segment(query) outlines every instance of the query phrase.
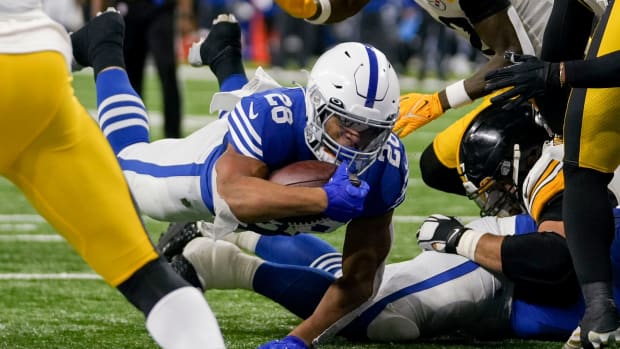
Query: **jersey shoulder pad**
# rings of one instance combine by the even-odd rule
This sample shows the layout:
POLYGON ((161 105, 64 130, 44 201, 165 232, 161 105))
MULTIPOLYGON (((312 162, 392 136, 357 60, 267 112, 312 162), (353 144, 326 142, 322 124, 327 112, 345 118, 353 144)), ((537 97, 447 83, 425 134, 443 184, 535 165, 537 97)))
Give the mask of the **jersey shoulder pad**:
POLYGON ((541 156, 530 170, 524 181, 522 190, 524 203, 529 214, 537 221, 542 210, 548 202, 560 192, 564 190, 563 163, 562 164, 563 152, 563 144, 555 145, 548 141, 543 147, 541 156))

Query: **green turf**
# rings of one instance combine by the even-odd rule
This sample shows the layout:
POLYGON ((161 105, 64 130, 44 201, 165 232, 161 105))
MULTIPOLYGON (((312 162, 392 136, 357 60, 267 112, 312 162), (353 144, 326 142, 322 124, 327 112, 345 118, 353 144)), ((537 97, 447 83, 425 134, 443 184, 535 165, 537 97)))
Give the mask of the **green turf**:
MULTIPOLYGON (((0 279, 0 349, 5 348, 157 348, 145 330, 142 315, 129 304, 120 294, 100 280, 28 280, 0 279)), ((206 296, 216 315, 229 348, 254 348, 263 342, 286 335, 300 320, 279 306, 259 295, 246 291, 208 291, 206 296)), ((411 176, 407 200, 395 211, 398 216, 421 216, 439 212, 446 214, 471 216, 477 214, 477 210, 472 203, 463 198, 438 192, 424 187, 420 180, 417 162, 420 152, 432 139, 436 132, 449 124, 458 117, 458 113, 452 112, 416 132, 406 139, 411 176)), ((81 260, 64 240, 52 241, 16 241, 12 239, 0 239, 0 276, 9 273, 91 273, 90 268, 81 260)), ((35 212, 15 187, 6 180, 0 179, 0 215, 22 215, 0 221, 0 237, 37 234, 42 235, 53 234, 53 229, 46 223, 32 218, 35 212)), ((481 348, 560 348, 560 343, 528 341, 510 341, 481 343, 465 341, 427 341, 415 344, 356 344, 337 340, 324 348, 336 349, 344 347, 357 349, 384 348, 419 348, 424 349, 453 348, 458 349, 481 348)), ((187 81, 183 83, 184 107, 188 114, 204 114, 211 95, 215 92, 216 84, 212 81, 187 81)), ((395 223, 395 242, 389 261, 402 261, 420 252, 415 240, 415 232, 420 223, 395 223)), ((77 96, 90 110, 95 108, 94 83, 89 75, 77 75, 74 81, 77 96)), ((158 84, 150 78, 145 86, 146 105, 153 110, 160 110, 158 84)), ((165 229, 166 223, 145 219, 154 239, 165 229)), ((321 237, 340 247, 344 236, 341 230, 321 237)))

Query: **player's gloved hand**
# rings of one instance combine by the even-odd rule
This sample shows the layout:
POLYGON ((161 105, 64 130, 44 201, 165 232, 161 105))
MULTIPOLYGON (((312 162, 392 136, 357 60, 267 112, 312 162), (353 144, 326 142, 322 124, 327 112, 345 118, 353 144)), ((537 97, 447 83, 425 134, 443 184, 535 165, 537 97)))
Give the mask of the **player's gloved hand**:
POLYGON ((307 19, 312 17, 316 14, 318 9, 315 0, 275 0, 276 3, 286 12, 293 17, 303 19, 307 19))
POLYGON ((439 93, 429 94, 410 93, 400 96, 400 107, 399 116, 392 130, 401 138, 404 137, 443 114, 444 110, 439 99, 439 93))
POLYGON ((419 246, 424 250, 432 250, 440 252, 453 253, 457 253, 456 248, 464 232, 468 230, 457 218, 450 216, 446 216, 439 214, 435 214, 426 218, 416 234, 419 246))
POLYGON ((359 185, 353 184, 349 178, 348 166, 348 162, 343 161, 339 166, 327 184, 326 183, 323 187, 327 195, 328 205, 324 213, 327 217, 340 222, 346 222, 360 215, 363 209, 364 202, 369 190, 369 184, 361 179, 359 185))
POLYGON ((274 340, 263 344, 258 347, 258 349, 310 349, 301 338, 294 336, 290 335, 278 340, 274 340))
POLYGON ((487 73, 485 77, 486 82, 485 91, 490 92, 508 87, 514 87, 490 99, 492 103, 505 104, 502 109, 509 110, 532 98, 544 94, 546 89, 556 89, 562 87, 560 76, 560 64, 542 61, 534 56, 517 54, 508 50, 504 55, 505 59, 510 61, 515 64, 487 73))

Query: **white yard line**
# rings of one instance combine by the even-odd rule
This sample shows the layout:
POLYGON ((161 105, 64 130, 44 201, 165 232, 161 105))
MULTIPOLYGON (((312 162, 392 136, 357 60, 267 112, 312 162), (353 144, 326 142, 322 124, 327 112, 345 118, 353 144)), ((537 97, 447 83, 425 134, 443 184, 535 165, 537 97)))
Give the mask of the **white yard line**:
MULTIPOLYGON (((0 228, 0 241, 21 241, 44 242, 48 242, 65 241, 60 235, 54 234, 8 234, 2 232, 26 232, 36 230, 40 224, 46 223, 41 216, 33 214, 18 214, 14 215, 8 214, 0 214, 0 228)), ((395 223, 421 223, 427 216, 401 216, 397 215, 392 218, 395 223)), ((463 221, 467 222, 480 217, 475 216, 459 216, 463 221)), ((145 220, 151 220, 147 217, 144 217, 145 220)))
POLYGON ((0 280, 101 280, 102 278, 98 275, 94 273, 51 273, 47 274, 43 273, 0 273, 0 280))

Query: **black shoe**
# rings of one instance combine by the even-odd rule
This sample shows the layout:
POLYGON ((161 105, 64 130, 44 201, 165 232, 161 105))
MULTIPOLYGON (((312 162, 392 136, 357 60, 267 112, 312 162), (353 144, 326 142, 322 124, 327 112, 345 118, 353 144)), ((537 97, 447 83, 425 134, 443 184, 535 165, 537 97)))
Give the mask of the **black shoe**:
POLYGON ((121 59, 123 54, 123 45, 125 26, 124 20, 120 13, 113 8, 109 8, 104 12, 100 13, 89 22, 77 31, 71 34, 71 39, 74 59, 81 67, 93 66, 95 58, 99 54, 116 56, 120 54, 121 59))
POLYGON ((173 256, 180 254, 188 243, 195 238, 202 236, 197 227, 196 222, 178 222, 176 223, 171 223, 166 230, 160 237, 157 247, 162 255, 169 261, 171 260, 173 256))
POLYGON ((170 265, 175 272, 181 276, 189 283, 193 286, 198 288, 204 291, 203 287, 194 268, 191 264, 181 253, 172 257, 170 261, 170 265))
POLYGON ((241 58, 241 30, 238 22, 233 14, 220 14, 213 22, 213 26, 205 39, 197 43, 194 43, 190 50, 188 60, 194 66, 206 65, 213 66, 221 57, 232 54, 241 58))
POLYGON ((602 282, 595 282, 597 283, 587 284, 582 287, 586 301, 586 307, 584 315, 579 325, 581 330, 580 336, 582 346, 587 349, 605 347, 614 342, 620 339, 620 320, 615 303, 611 295, 610 286, 602 282))

